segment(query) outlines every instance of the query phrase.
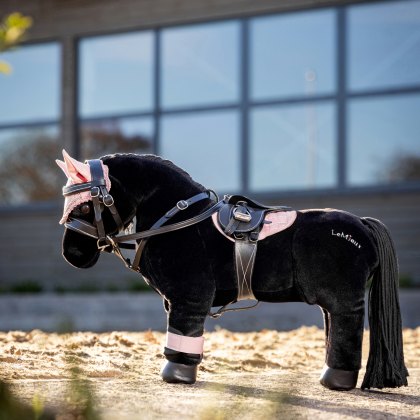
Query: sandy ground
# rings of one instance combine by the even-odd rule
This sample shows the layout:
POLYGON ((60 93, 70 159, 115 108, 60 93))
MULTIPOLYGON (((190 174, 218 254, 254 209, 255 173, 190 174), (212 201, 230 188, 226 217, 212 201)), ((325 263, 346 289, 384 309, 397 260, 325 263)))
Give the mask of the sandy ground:
MULTIPOLYGON (((104 419, 249 419, 292 418, 342 419, 369 418, 381 419, 390 418, 408 419, 420 418, 420 328, 403 330, 406 362, 410 372, 409 387, 372 391, 355 390, 347 392, 328 391, 317 382, 324 361, 324 332, 316 327, 302 327, 289 332, 265 331, 249 333, 236 333, 220 330, 206 334, 205 359, 201 365, 197 383, 191 386, 166 384, 158 377, 163 361, 162 351, 165 334, 154 332, 71 333, 67 334, 44 333, 38 330, 30 332, 0 332, 0 376, 8 383, 13 394, 25 403, 33 404, 34 399, 57 413, 69 402, 71 385, 75 382, 74 363, 86 378, 84 392, 90 392, 100 417, 104 419)), ((368 333, 364 340, 364 366, 368 352, 368 333)), ((360 387, 364 371, 362 370, 358 383, 360 387)))

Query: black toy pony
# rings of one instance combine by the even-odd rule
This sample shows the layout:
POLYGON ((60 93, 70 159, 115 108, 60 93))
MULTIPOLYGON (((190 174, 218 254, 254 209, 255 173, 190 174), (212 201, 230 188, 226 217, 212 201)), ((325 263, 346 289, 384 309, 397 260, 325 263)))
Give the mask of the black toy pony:
POLYGON ((225 306, 238 300, 251 298, 268 302, 284 302, 297 301, 320 305, 324 314, 326 337, 326 363, 321 375, 321 384, 331 389, 346 390, 355 388, 361 363, 361 354, 364 320, 364 302, 366 281, 372 277, 369 299, 370 353, 361 389, 406 386, 408 373, 404 363, 401 324, 398 296, 398 267, 393 243, 385 226, 375 219, 358 217, 343 211, 328 209, 294 211, 284 207, 267 207, 241 196, 228 196, 222 201, 212 200, 212 192, 192 180, 188 174, 170 162, 152 155, 116 154, 82 164, 63 151, 64 161, 56 161, 68 177, 67 185, 63 189, 65 208, 61 222, 66 227, 63 239, 63 256, 71 265, 86 269, 96 263, 101 251, 113 252, 123 260, 126 266, 141 273, 149 284, 163 297, 168 316, 167 342, 164 353, 168 361, 161 374, 166 382, 194 383, 203 351, 203 328, 205 319, 213 306, 225 306), (123 256, 122 249, 135 245, 137 252, 133 262, 123 256), (123 232, 136 218, 135 233, 128 234, 123 232))

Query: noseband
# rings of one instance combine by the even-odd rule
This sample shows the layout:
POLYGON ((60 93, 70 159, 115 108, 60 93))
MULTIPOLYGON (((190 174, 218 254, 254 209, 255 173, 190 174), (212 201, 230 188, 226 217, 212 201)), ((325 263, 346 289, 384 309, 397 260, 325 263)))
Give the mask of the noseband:
POLYGON ((100 251, 110 251, 119 257, 129 269, 139 272, 139 266, 142 252, 149 237, 181 229, 198 223, 208 218, 223 205, 223 201, 219 201, 217 194, 210 190, 205 191, 185 200, 181 200, 171 209, 164 214, 149 230, 128 234, 120 235, 124 230, 124 225, 114 203, 114 199, 107 189, 101 159, 87 160, 91 174, 91 181, 63 187, 63 196, 68 196, 90 190, 94 211, 94 224, 85 221, 74 217, 69 217, 64 226, 69 229, 88 236, 97 240, 97 246, 100 251), (202 213, 190 219, 164 226, 163 225, 181 211, 185 210, 191 205, 205 199, 212 199, 212 194, 215 198, 215 204, 202 213), (117 234, 111 235, 106 233, 102 217, 102 213, 105 208, 109 209, 117 228, 117 234), (133 262, 123 256, 121 248, 130 249, 135 249, 136 253, 133 262), (126 241, 140 241, 137 243, 126 243, 126 241))

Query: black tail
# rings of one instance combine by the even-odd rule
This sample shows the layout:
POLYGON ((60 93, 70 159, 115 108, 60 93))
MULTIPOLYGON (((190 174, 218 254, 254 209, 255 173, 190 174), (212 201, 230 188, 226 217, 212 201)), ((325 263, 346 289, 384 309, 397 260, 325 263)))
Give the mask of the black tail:
POLYGON ((398 286, 399 278, 397 257, 392 239, 386 226, 376 219, 370 218, 362 218, 363 222, 367 224, 376 242, 379 260, 379 265, 373 277, 369 293, 370 350, 364 379, 361 388, 374 388, 395 387, 407 385, 408 372, 404 363, 402 335, 402 327, 398 294, 398 286))

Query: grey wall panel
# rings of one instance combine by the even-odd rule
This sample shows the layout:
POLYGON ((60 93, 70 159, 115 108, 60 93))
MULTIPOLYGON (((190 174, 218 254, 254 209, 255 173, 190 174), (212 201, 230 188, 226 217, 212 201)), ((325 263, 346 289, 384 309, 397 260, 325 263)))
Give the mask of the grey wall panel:
MULTIPOLYGON (((138 279, 136 275, 128 271, 116 257, 108 254, 103 255, 96 266, 87 270, 76 269, 68 265, 61 256, 61 243, 62 227, 57 224, 57 210, 40 213, 22 212, 15 213, 9 212, 0 212, 0 231, 2 237, 0 243, 0 284, 4 286, 30 280, 42 284, 46 290, 54 290, 61 287, 66 289, 90 287, 94 287, 105 290, 114 287, 127 288, 138 279)), ((343 209, 359 215, 368 215, 382 220, 389 228, 394 239, 399 257, 401 275, 409 276, 420 285, 420 195, 411 193, 390 194, 385 197, 365 196, 309 198, 284 197, 280 202, 300 209, 329 207, 343 209)))

